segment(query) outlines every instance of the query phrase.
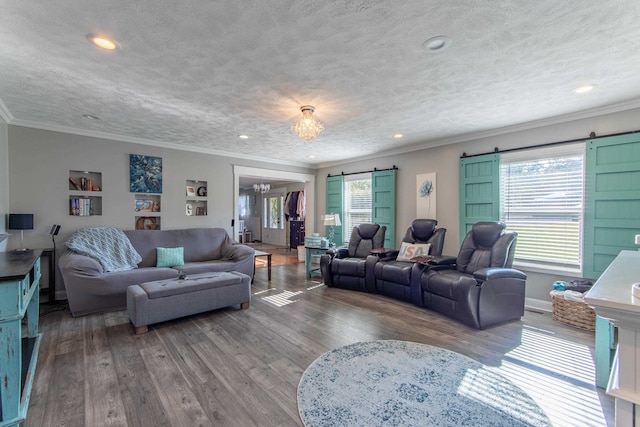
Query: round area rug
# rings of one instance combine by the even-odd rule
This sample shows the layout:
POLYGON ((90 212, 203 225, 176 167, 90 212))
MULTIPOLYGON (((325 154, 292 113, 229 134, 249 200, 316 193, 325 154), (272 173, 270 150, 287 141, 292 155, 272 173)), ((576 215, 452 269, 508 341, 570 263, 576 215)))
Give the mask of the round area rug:
POLYGON ((437 347, 405 341, 382 340, 351 344, 328 352, 316 359, 302 375, 297 392, 299 414, 305 427, 334 426, 501 426, 507 427, 528 426, 550 426, 551 422, 538 405, 522 390, 505 378, 466 356, 437 347))

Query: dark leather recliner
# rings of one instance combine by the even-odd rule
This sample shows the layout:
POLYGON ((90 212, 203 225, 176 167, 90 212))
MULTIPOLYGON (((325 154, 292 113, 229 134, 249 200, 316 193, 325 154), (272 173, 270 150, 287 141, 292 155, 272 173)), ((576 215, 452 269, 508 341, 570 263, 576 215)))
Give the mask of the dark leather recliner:
MULTIPOLYGON (((395 250, 379 260, 374 266, 375 286, 378 293, 397 299, 405 301, 411 301, 411 276, 412 268, 414 263, 407 261, 399 261, 396 259, 399 251, 395 250)), ((446 230, 445 228, 436 228, 437 224, 437 220, 433 219, 415 219, 407 230, 402 242, 416 244, 427 243, 431 244, 429 254, 436 256, 442 255, 446 230)))
POLYGON ((505 232, 505 224, 498 222, 480 222, 475 224, 465 237, 457 257, 443 262, 451 265, 437 265, 426 267, 416 264, 412 273, 412 303, 429 308, 458 320, 471 327, 481 329, 500 323, 521 318, 524 312, 526 274, 512 268, 517 236, 514 232, 505 232))
POLYGON ((350 238, 348 248, 338 248, 333 251, 331 250, 320 258, 320 266, 323 279, 325 284, 330 287, 337 287, 368 292, 375 292, 375 280, 373 276, 373 266, 366 263, 376 263, 378 258, 367 260, 371 250, 384 247, 384 242, 386 227, 378 224, 370 224, 366 223, 354 227, 350 238))

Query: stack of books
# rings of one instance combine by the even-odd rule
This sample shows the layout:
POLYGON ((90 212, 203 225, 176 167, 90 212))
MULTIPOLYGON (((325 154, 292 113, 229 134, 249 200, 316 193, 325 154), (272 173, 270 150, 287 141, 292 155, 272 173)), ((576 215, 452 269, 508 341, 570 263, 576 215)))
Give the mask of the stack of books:
POLYGON ((77 216, 91 216, 93 213, 93 200, 86 198, 70 198, 70 215, 77 216))

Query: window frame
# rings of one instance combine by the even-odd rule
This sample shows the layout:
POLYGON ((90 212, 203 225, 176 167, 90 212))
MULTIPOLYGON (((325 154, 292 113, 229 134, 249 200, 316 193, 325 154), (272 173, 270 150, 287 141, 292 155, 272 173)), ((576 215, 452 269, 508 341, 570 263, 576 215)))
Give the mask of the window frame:
POLYGON ((347 242, 355 225, 362 223, 371 223, 373 216, 373 179, 371 173, 363 173, 361 174, 354 174, 344 177, 343 184, 343 230, 345 237, 347 242), (351 192, 349 186, 356 181, 369 181, 370 190, 369 197, 369 206, 365 209, 356 209, 352 211, 350 208, 350 196, 351 192), (368 220, 357 222, 350 221, 350 214, 356 214, 356 213, 368 215, 368 220))
MULTIPOLYGON (((534 237, 529 237, 517 228, 530 226, 545 225, 563 226, 577 235, 571 248, 572 253, 577 254, 577 259, 554 262, 550 259, 536 259, 524 257, 518 257, 518 248, 523 246, 516 245, 516 256, 514 260, 514 266, 532 271, 538 271, 546 273, 550 271, 581 275, 584 265, 583 245, 585 233, 584 227, 585 209, 585 142, 533 148, 526 150, 502 153, 499 164, 499 183, 500 189, 499 200, 500 220, 507 224, 507 228, 519 233, 519 244, 528 239, 528 247, 539 243, 544 244, 545 240, 534 237), (509 215, 505 210, 505 197, 508 190, 504 174, 507 167, 511 165, 548 160, 556 160, 561 158, 580 158, 580 189, 573 189, 569 196, 564 189, 565 202, 571 203, 570 213, 557 206, 557 199, 547 200, 544 206, 550 210, 545 212, 540 205, 527 207, 527 203, 535 202, 530 193, 525 193, 524 203, 518 206, 533 216, 546 214, 548 219, 546 224, 544 220, 526 219, 521 217, 519 226, 515 225, 518 215, 511 220, 505 216, 509 215), (578 212, 574 211, 579 206, 578 212)), ((576 185, 576 175, 566 175, 567 182, 576 185)), ((555 189, 546 182, 544 186, 536 188, 555 189)), ((517 211, 513 208, 519 205, 513 205, 511 212, 517 211)), ((539 200, 544 203, 544 195, 539 200)), ((513 182, 518 178, 515 174, 513 182)), ((564 232, 556 232, 562 236, 564 232)), ((555 183, 561 183, 559 178, 555 183)), ((528 189, 534 188, 531 184, 528 189)), ((523 173, 524 181, 526 177, 523 173)), ((553 251, 549 256, 553 256, 553 251)))

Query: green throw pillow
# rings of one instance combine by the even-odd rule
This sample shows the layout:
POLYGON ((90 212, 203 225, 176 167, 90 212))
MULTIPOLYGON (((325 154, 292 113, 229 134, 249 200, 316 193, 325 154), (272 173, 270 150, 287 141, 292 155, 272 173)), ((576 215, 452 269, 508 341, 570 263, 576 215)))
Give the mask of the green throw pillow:
POLYGON ((184 265, 184 247, 167 248, 157 247, 157 267, 170 267, 184 265))

